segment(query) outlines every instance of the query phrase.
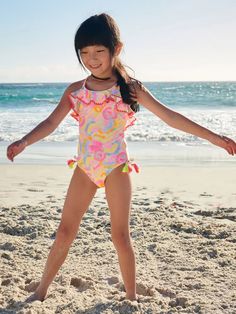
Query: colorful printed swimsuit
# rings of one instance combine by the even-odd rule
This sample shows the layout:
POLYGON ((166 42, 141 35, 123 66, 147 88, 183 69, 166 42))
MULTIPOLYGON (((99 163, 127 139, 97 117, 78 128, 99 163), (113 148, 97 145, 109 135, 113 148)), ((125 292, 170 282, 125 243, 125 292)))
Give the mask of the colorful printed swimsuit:
POLYGON ((139 171, 138 166, 130 161, 127 149, 127 145, 124 136, 124 131, 135 122, 134 112, 131 107, 123 102, 121 96, 119 86, 115 85, 109 89, 101 91, 93 91, 86 88, 86 78, 81 88, 71 93, 69 97, 72 110, 71 116, 79 122, 79 132, 78 155, 75 159, 68 160, 68 165, 72 168, 76 162, 79 166, 98 187, 104 187, 105 179, 113 169, 124 163, 123 172, 131 172, 133 167, 137 173, 139 171))

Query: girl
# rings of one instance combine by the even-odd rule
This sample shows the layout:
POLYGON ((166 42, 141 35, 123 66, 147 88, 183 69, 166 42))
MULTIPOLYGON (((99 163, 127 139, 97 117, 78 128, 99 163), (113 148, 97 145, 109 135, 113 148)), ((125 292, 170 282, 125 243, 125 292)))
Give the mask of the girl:
POLYGON ((11 144, 7 149, 7 157, 11 161, 28 146, 44 138, 54 131, 72 108, 72 116, 79 121, 79 154, 76 159, 68 161, 69 166, 78 165, 75 169, 69 186, 55 240, 51 248, 40 283, 33 295, 29 296, 28 301, 39 300, 43 301, 46 297, 48 288, 66 257, 70 247, 77 234, 82 218, 99 187, 105 187, 106 196, 111 215, 111 235, 117 253, 126 293, 126 299, 136 300, 135 256, 130 236, 129 225, 131 202, 131 184, 129 172, 134 168, 138 173, 138 166, 129 160, 124 133, 125 129, 133 124, 135 120, 135 114, 139 109, 138 102, 172 127, 192 134, 207 140, 215 145, 225 149, 231 155, 236 154, 236 143, 231 139, 225 136, 221 136, 195 123, 184 116, 172 110, 161 103, 138 81, 128 75, 118 56, 121 52, 122 46, 118 27, 112 17, 106 14, 92 16, 82 23, 75 34, 75 50, 80 64, 92 73, 86 79, 72 84, 66 89, 56 109, 47 118, 21 139, 11 144))

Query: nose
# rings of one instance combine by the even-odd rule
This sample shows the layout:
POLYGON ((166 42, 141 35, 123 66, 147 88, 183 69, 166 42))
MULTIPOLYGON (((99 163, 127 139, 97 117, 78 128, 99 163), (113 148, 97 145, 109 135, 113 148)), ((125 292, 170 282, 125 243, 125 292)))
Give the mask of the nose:
POLYGON ((97 54, 95 52, 91 52, 88 56, 91 63, 91 61, 94 62, 92 61, 97 61, 97 54))

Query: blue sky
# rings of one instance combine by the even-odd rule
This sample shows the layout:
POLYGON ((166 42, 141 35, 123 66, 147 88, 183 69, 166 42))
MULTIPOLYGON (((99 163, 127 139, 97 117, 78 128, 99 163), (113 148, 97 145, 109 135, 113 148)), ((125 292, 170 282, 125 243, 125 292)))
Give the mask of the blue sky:
POLYGON ((236 0, 149 0, 143 1, 133 0, 101 1, 57 0, 42 0, 38 1, 22 0, 0 1, 1 18, 0 23, 1 50, 0 67, 0 82, 72 82, 83 78, 87 74, 79 67, 74 50, 73 43, 75 32, 80 23, 93 14, 105 12, 113 16, 119 25, 124 46, 121 56, 122 61, 133 69, 136 77, 142 81, 179 81, 236 80, 236 43, 235 39, 236 29, 236 0))

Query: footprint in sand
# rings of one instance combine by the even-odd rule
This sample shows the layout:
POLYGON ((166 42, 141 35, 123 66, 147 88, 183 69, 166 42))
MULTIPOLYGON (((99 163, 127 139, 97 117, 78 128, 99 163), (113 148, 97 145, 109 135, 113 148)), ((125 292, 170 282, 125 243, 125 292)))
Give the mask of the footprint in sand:
POLYGON ((6 277, 2 279, 1 285, 4 286, 8 286, 17 283, 17 284, 21 282, 21 278, 15 276, 10 274, 7 275, 3 277, 6 277))
POLYGON ((26 279, 25 283, 26 283, 24 290, 28 292, 34 292, 37 288, 39 285, 40 281, 33 281, 30 279, 26 279))
POLYGON ((153 286, 149 286, 151 287, 145 285, 142 283, 137 283, 136 287, 137 293, 138 294, 144 296, 154 296, 155 294, 155 290, 153 286))
POLYGON ((148 201, 142 200, 144 201, 138 201, 140 202, 136 203, 136 205, 149 206, 150 204, 150 202, 148 201))
POLYGON ((199 195, 199 196, 208 197, 214 196, 211 194, 206 193, 208 192, 204 192, 200 194, 199 195))
POLYGON ((214 216, 215 212, 214 212, 210 210, 209 211, 203 210, 198 210, 194 212, 193 213, 193 214, 207 217, 211 217, 214 216))
POLYGON ((164 202, 164 200, 160 198, 161 199, 153 201, 153 203, 158 204, 163 204, 164 202))
POLYGON ((0 249, 3 250, 9 251, 13 251, 17 249, 17 246, 10 242, 7 242, 5 243, 1 245, 0 244, 0 249))
POLYGON ((27 189, 27 191, 34 192, 44 192, 44 190, 40 189, 36 189, 31 188, 27 189))
POLYGON ((71 285, 78 289, 79 292, 82 292, 92 288, 94 289, 94 284, 92 280, 85 279, 76 277, 72 278, 71 277, 70 285, 71 285))
MULTIPOLYGON (((138 295, 147 296, 154 296, 155 294, 155 288, 152 286, 147 286, 142 283, 137 283, 136 286, 136 291, 138 295)), ((122 283, 118 283, 116 286, 116 288, 117 288, 123 292, 125 291, 124 285, 122 283)))
POLYGON ((109 285, 111 285, 119 283, 119 278, 114 276, 112 277, 106 278, 107 281, 109 285))
POLYGON ((5 279, 3 279, 1 283, 2 286, 9 286, 11 283, 11 279, 9 278, 5 279))
POLYGON ((176 297, 175 299, 171 300, 170 300, 169 304, 171 307, 175 307, 179 306, 183 308, 185 308, 189 305, 188 300, 186 297, 176 297))
POLYGON ((156 253, 157 249, 157 244, 155 243, 151 243, 153 244, 149 244, 147 248, 149 252, 153 253, 154 255, 156 253))
POLYGON ((167 288, 156 288, 157 291, 164 297, 174 298, 176 297, 176 293, 175 293, 169 289, 167 288))

